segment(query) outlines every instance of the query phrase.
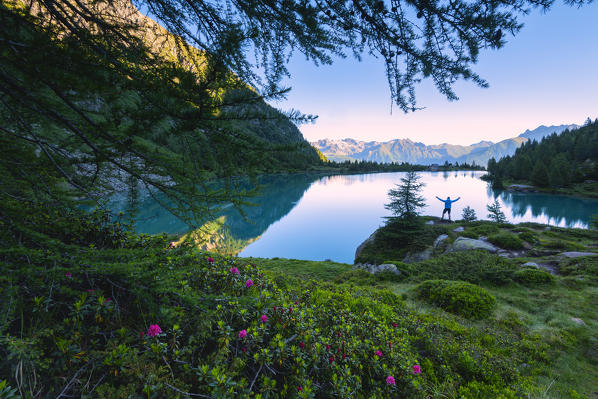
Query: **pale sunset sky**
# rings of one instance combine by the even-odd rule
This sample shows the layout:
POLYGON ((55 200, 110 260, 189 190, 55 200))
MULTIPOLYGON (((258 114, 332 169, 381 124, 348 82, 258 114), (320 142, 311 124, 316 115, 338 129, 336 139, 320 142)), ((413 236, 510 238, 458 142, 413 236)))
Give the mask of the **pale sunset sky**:
POLYGON ((459 81, 454 87, 460 100, 451 102, 438 92, 428 78, 419 85, 417 93, 418 105, 427 108, 407 115, 394 105, 391 115, 390 96, 382 61, 366 55, 361 63, 352 57, 335 60, 333 65, 315 66, 299 54, 294 55, 288 67, 293 76, 284 83, 293 88, 286 100, 271 104, 281 109, 297 109, 304 113, 320 116, 315 124, 301 125, 300 129, 307 140, 353 138, 363 140, 386 141, 397 138, 408 138, 428 144, 450 143, 467 145, 484 140, 497 141, 518 135, 527 129, 533 129, 540 125, 581 124, 589 117, 598 118, 598 1, 580 8, 563 5, 561 0, 547 14, 537 9, 520 19, 524 26, 517 36, 506 35, 507 44, 498 50, 482 50, 474 70, 490 83, 490 88, 483 89, 470 82, 459 81))

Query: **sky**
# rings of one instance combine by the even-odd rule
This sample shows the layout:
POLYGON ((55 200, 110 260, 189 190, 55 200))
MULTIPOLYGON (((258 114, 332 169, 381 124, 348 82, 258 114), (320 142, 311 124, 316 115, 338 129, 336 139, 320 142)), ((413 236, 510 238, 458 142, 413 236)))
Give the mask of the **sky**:
POLYGON ((406 114, 396 106, 392 107, 383 62, 370 56, 364 56, 362 63, 351 57, 336 60, 332 65, 316 66, 297 53, 288 65, 292 76, 283 83, 293 88, 285 100, 271 104, 282 110, 294 109, 319 116, 316 123, 299 126, 306 140, 351 138, 368 141, 386 141, 399 138, 407 138, 430 145, 444 143, 468 145, 483 140, 497 141, 516 136, 528 129, 534 129, 540 125, 581 124, 589 117, 598 118, 598 1, 580 8, 572 7, 557 3, 546 14, 537 9, 520 19, 524 26, 517 36, 506 35, 507 43, 499 50, 482 50, 473 70, 489 82, 490 88, 483 89, 470 82, 459 81, 454 87, 460 100, 451 102, 439 93, 428 78, 417 87, 417 103, 426 109, 406 114))

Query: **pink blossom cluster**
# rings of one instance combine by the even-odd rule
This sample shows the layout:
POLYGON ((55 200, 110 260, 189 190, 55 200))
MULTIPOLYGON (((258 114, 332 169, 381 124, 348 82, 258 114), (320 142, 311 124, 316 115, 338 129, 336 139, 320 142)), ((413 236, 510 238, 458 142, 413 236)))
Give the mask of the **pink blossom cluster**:
POLYGON ((162 331, 158 324, 154 324, 149 326, 147 333, 148 336, 156 336, 163 332, 162 331))

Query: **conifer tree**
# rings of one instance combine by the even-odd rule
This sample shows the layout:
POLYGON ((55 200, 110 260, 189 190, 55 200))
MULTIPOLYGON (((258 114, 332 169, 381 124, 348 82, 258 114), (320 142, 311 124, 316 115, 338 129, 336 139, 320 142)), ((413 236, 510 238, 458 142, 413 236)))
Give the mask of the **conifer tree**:
POLYGON ((487 209, 489 213, 487 216, 488 218, 497 223, 505 223, 506 221, 506 217, 504 213, 501 208, 501 206, 497 199, 495 199, 494 203, 490 205, 487 205, 487 209))
POLYGON ((406 219, 411 219, 417 216, 422 208, 425 207, 425 200, 420 194, 424 184, 419 181, 421 177, 414 171, 408 171, 406 177, 400 179, 403 184, 397 185, 397 188, 389 190, 388 195, 391 202, 385 205, 385 208, 391 210, 396 218, 405 220, 406 219))
POLYGON ((545 187, 549 186, 550 182, 548 172, 546 167, 543 161, 538 161, 534 167, 530 177, 531 181, 533 184, 541 187, 545 187))

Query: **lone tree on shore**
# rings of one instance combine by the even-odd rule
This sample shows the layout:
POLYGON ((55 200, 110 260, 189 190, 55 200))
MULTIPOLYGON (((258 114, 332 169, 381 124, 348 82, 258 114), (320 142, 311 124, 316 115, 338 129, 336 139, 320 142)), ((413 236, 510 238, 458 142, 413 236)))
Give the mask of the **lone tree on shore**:
POLYGON ((501 208, 501 206, 497 199, 495 199, 494 203, 490 205, 487 205, 487 209, 489 213, 487 216, 488 218, 497 223, 505 223, 506 221, 506 217, 504 213, 501 208))
POLYGON ((424 184, 419 181, 420 177, 415 171, 408 171, 406 177, 400 179, 402 184, 397 185, 397 188, 389 190, 388 195, 391 201, 390 203, 385 204, 385 208, 391 210, 395 218, 403 220, 415 218, 425 205, 425 200, 420 194, 424 184))

